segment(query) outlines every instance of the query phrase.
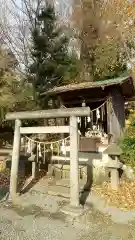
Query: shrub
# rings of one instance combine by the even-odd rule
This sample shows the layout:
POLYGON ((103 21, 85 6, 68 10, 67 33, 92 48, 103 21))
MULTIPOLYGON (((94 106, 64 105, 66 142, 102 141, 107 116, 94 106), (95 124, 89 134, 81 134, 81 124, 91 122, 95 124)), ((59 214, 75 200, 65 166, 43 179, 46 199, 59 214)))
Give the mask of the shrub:
POLYGON ((125 133, 121 142, 121 147, 123 151, 122 160, 123 160, 125 164, 131 166, 135 171, 135 117, 132 117, 129 127, 126 129, 125 133))

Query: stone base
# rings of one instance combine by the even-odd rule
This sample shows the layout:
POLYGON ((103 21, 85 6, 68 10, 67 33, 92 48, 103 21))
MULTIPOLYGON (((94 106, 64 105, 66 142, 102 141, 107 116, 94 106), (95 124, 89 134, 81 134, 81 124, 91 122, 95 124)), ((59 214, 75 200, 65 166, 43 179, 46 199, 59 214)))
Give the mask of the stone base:
POLYGON ((78 217, 84 214, 88 209, 87 207, 83 208, 82 206, 78 207, 74 207, 70 205, 66 205, 68 206, 63 207, 60 211, 65 214, 68 215, 70 215, 72 217, 78 217))
POLYGON ((17 192, 16 195, 12 197, 10 193, 9 194, 9 195, 7 199, 8 204, 9 203, 12 203, 14 205, 20 205, 21 201, 19 192, 18 194, 17 192))

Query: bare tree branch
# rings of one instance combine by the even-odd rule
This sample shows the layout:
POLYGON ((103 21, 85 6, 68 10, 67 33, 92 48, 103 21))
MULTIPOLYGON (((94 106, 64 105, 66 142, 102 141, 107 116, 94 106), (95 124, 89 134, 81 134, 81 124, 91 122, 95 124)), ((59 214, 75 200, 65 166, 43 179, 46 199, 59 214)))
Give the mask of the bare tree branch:
POLYGON ((42 2, 42 0, 37 0, 35 6, 33 1, 31 0, 22 0, 20 1, 20 5, 17 4, 15 0, 7 0, 7 2, 2 0, 0 0, 2 7, 2 14, 0 14, 0 20, 1 42, 2 42, 6 45, 14 52, 19 64, 19 69, 20 71, 27 70, 28 66, 31 61, 31 53, 30 49, 31 39, 31 32, 34 27, 35 27, 35 21, 34 23, 35 16, 39 10, 42 2))

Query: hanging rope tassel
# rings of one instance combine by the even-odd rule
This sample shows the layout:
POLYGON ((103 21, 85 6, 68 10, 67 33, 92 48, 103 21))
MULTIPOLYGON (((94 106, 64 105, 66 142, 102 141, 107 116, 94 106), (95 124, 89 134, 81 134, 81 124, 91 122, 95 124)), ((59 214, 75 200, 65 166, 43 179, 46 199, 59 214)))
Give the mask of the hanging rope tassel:
POLYGON ((53 153, 53 144, 51 144, 50 148, 53 153))
POLYGON ((94 119, 93 112, 91 112, 91 123, 93 127, 93 121, 94 119))
POLYGON ((104 119, 104 106, 102 106, 101 109, 101 121, 105 120, 104 119))
POLYGON ((45 147, 45 143, 44 145, 44 157, 43 161, 44 165, 46 161, 46 156, 45 147))
MULTIPOLYGON (((54 150, 53 145, 51 142, 50 147, 52 154, 53 156, 53 148, 54 150)), ((51 158, 51 165, 53 165, 52 156, 51 158)), ((53 174, 53 173, 52 172, 52 174, 53 174)))
POLYGON ((29 139, 27 147, 27 153, 30 154, 31 152, 31 143, 29 139))
POLYGON ((57 153, 59 157, 60 155, 60 143, 58 141, 57 146, 57 153))
POLYGON ((90 123, 91 121, 90 115, 87 119, 87 122, 90 123))
POLYGON ((81 121, 79 116, 77 119, 78 124, 79 123, 81 122, 81 121))
POLYGON ((82 127, 81 126, 81 118, 79 116, 77 119, 78 124, 78 128, 82 127))
POLYGON ((84 126, 86 130, 87 123, 87 119, 88 118, 84 117, 84 126))
POLYGON ((41 150, 41 144, 38 144, 38 151, 39 157, 42 157, 41 150))
POLYGON ((32 156, 33 146, 33 142, 31 140, 30 145, 30 153, 32 156))
POLYGON ((62 142, 61 151, 64 156, 66 153, 65 142, 64 139, 62 142))
POLYGON ((68 141, 64 140, 65 153, 65 162, 66 160, 67 148, 67 142, 68 141))
POLYGON ((97 119, 100 119, 100 110, 98 109, 97 108, 96 113, 97 119))
POLYGON ((21 145, 24 149, 24 138, 22 136, 21 141, 21 145))

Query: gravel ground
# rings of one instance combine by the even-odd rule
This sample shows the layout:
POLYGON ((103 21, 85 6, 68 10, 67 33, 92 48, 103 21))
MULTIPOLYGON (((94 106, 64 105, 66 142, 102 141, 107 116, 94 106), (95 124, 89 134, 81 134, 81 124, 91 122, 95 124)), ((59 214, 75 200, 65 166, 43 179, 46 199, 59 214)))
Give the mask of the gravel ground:
POLYGON ((134 223, 130 223, 126 225, 122 224, 116 224, 111 221, 108 216, 102 214, 90 206, 90 211, 78 218, 74 220, 66 216, 59 212, 49 212, 45 211, 37 206, 33 205, 24 208, 20 207, 15 207, 6 204, 2 204, 0 208, 0 239, 3 240, 54 240, 88 240, 96 240, 94 239, 103 240, 131 240, 135 239, 135 232, 134 223))
POLYGON ((120 240, 135 240, 135 222, 130 222, 127 224, 117 224, 113 222, 109 216, 100 212, 94 208, 92 204, 88 205, 89 209, 84 215, 79 217, 74 220, 60 212, 61 207, 68 204, 68 200, 57 196, 51 196, 47 194, 47 185, 45 181, 40 181, 28 192, 22 195, 18 199, 16 208, 11 205, 10 202, 0 203, 0 240, 64 240, 120 240))
POLYGON ((42 240, 57 240, 66 239, 64 240, 73 239, 80 239, 83 233, 83 229, 74 228, 72 225, 68 224, 64 221, 58 219, 54 219, 47 217, 43 216, 39 216, 37 217, 34 215, 21 216, 13 210, 11 209, 6 209, 2 207, 0 209, 1 216, 0 214, 0 239, 3 240, 39 240, 37 239, 42 240))

